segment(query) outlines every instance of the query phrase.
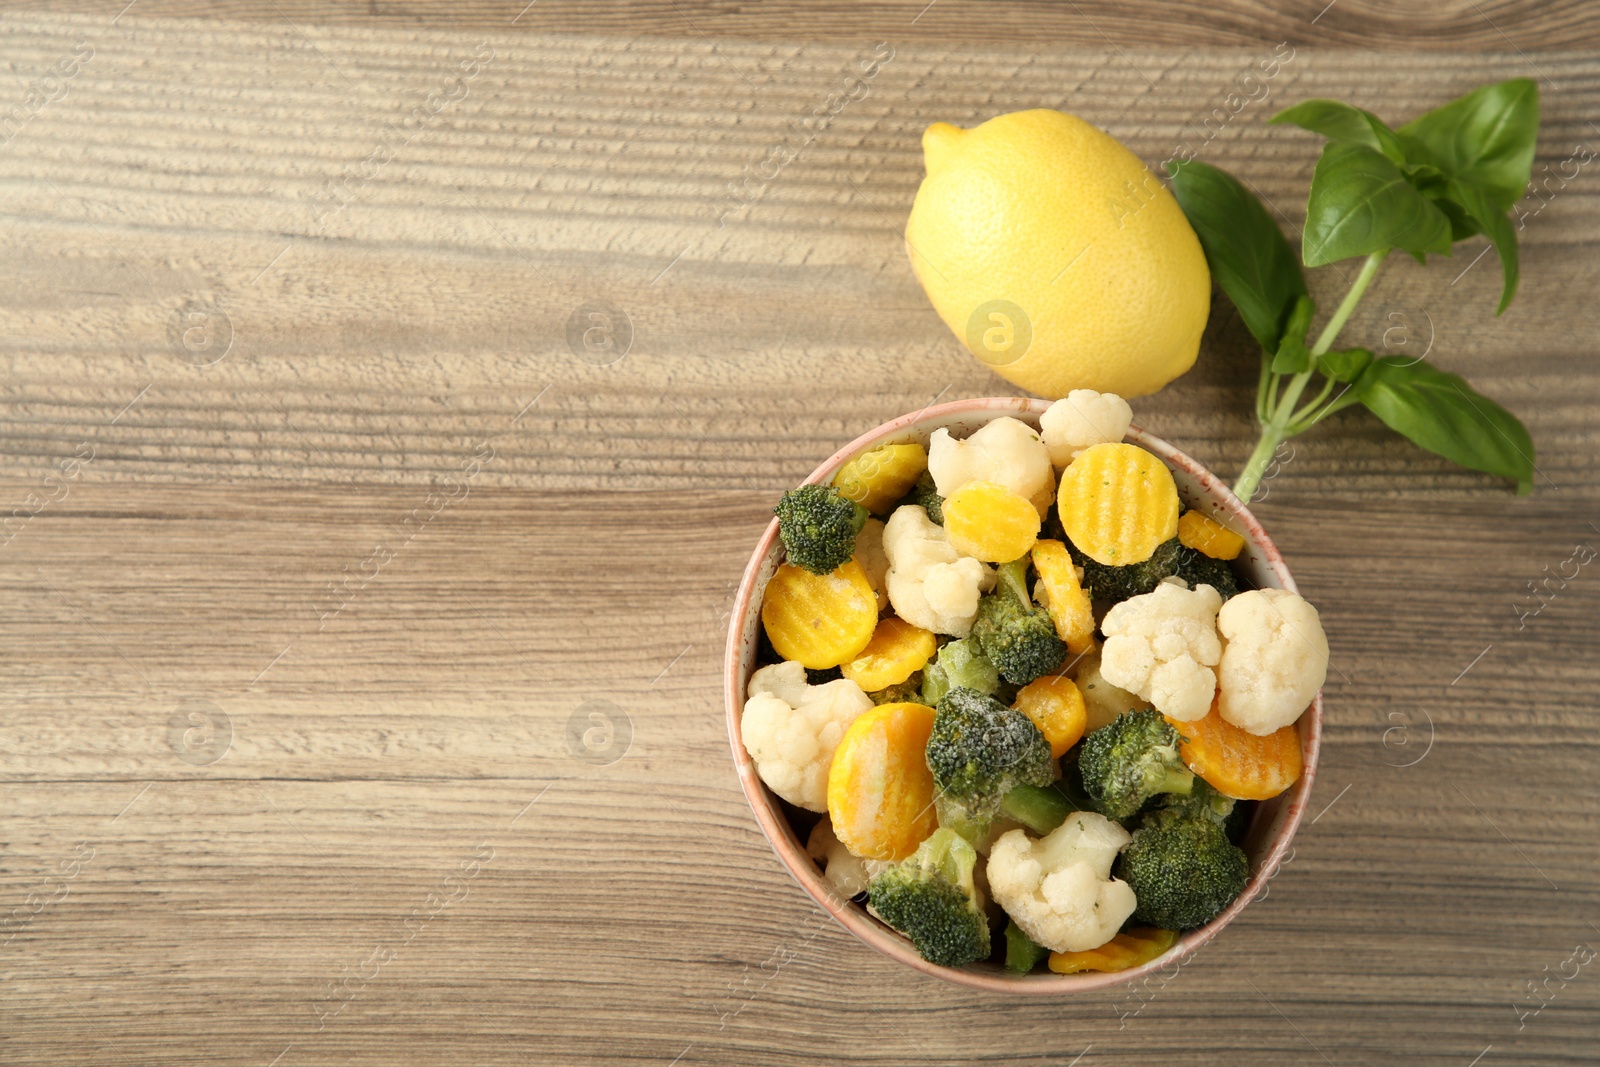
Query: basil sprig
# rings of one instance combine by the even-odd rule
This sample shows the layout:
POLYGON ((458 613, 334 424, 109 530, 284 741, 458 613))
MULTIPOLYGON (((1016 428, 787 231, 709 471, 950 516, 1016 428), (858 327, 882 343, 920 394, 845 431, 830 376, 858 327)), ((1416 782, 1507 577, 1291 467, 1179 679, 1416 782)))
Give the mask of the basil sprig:
POLYGON ((1195 161, 1169 163, 1174 193, 1200 240, 1213 276, 1263 350, 1257 410, 1263 433, 1234 490, 1243 500, 1250 499, 1279 444, 1336 411, 1359 403, 1412 442, 1462 465, 1514 480, 1522 494, 1531 491, 1535 449, 1522 422, 1457 376, 1406 357, 1377 357, 1365 348, 1332 349, 1333 343, 1390 251, 1401 249, 1424 263, 1428 254, 1449 255, 1456 242, 1482 233, 1490 240, 1502 265, 1503 283, 1498 315, 1515 295, 1519 273, 1516 237, 1508 212, 1528 184, 1538 126, 1538 88, 1530 79, 1515 79, 1481 87, 1396 129, 1364 110, 1331 100, 1308 100, 1274 116, 1328 138, 1311 180, 1301 258, 1308 268, 1364 256, 1356 280, 1313 341, 1309 332, 1316 312, 1297 258, 1281 230, 1254 195, 1223 170, 1195 161))

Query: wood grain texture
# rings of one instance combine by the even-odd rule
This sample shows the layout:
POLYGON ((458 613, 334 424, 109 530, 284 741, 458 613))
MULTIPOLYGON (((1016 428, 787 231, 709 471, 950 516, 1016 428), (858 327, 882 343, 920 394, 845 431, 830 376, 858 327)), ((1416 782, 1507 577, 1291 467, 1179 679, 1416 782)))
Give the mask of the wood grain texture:
MULTIPOLYGON (((1541 77, 1545 119, 1537 169, 1595 142, 1600 61, 1536 47, 1584 44, 1574 5, 1480 5, 1518 44, 1486 40, 1455 7, 1398 11, 1342 1, 1300 37, 1271 8, 1081 7, 1118 37, 1158 20, 1172 33, 1106 47, 1056 8, 995 4, 971 35, 972 6, 941 1, 903 33, 876 30, 916 10, 635 4, 591 14, 542 2, 513 28, 500 6, 291 5, 142 3, 128 13, 12 12, 0 19, 15 105, 57 59, 93 47, 80 72, 0 146, 0 560, 7 695, 0 721, 0 1062, 126 1064, 1084 1064, 1542 1064, 1592 1061, 1600 978, 1587 969, 1519 1028, 1528 986, 1600 934, 1593 777, 1600 585, 1586 568, 1537 613, 1527 585, 1600 536, 1594 337, 1600 203, 1591 169, 1525 210, 1523 290, 1498 320, 1494 262, 1388 266, 1348 334, 1459 370, 1526 420, 1540 449, 1538 492, 1527 500, 1406 446, 1352 411, 1299 442, 1257 509, 1324 618, 1335 654, 1316 813, 1266 898, 1160 987, 1047 1004, 981 997, 896 970, 847 938, 790 882, 755 828, 727 758, 718 670, 733 586, 777 493, 858 432, 929 401, 1012 391, 964 354, 924 303, 898 237, 920 174, 920 129, 1040 104, 1085 114, 1156 164, 1184 142, 1250 180, 1295 226, 1316 150, 1313 137, 1264 126, 1280 103, 1334 95, 1401 119, 1492 77, 1541 77), (574 311, 602 299, 627 314, 632 347, 609 366, 567 340, 574 311), (1259 100, 1206 135, 1207 115, 1280 40, 1303 41, 1259 100), (881 40, 896 47, 867 89, 813 136, 803 125, 881 40), (776 144, 798 152, 774 179, 741 186, 776 144), (866 43, 803 44, 822 24, 866 43), (1320 48, 1350 42, 1412 49, 1398 56, 1320 48), (168 335, 206 328, 210 349, 168 335)), ((1196 371, 1135 407, 1140 423, 1229 475, 1249 452, 1253 358, 1238 320, 1219 303, 1196 371)))
MULTIPOLYGON (((1269 0, 1231 0, 1203 5, 1176 4, 1160 0, 1009 0, 1003 3, 976 3, 969 0, 901 0, 869 4, 838 0, 737 3, 726 0, 633 0, 625 4, 594 4, 573 0, 465 0, 444 5, 421 0, 137 0, 140 17, 216 17, 309 26, 423 27, 449 30, 474 27, 525 33, 644 35, 691 39, 765 38, 786 41, 895 40, 960 44, 1042 42, 1089 47, 1233 47, 1286 42, 1402 51, 1480 49, 1591 49, 1600 39, 1589 5, 1580 0, 1447 0, 1396 4, 1373 0, 1269 0)), ((116 14, 127 0, 25 0, 11 6, 33 11, 116 14)))

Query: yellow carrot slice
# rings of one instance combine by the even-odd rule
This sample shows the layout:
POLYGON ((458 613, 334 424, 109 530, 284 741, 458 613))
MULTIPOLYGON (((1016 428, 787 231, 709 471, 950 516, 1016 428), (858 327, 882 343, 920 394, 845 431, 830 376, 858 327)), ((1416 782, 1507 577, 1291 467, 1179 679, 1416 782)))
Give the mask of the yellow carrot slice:
POLYGON ((796 660, 809 669, 831 668, 857 656, 870 641, 878 620, 877 600, 870 581, 858 563, 852 560, 828 575, 817 575, 788 564, 781 565, 766 588, 761 611, 762 622, 775 651, 786 660, 796 660))
POLYGON ((934 709, 917 703, 883 704, 863 713, 851 725, 835 750, 828 781, 828 810, 835 835, 853 854, 866 859, 899 860, 908 857, 937 828, 934 781, 924 754, 933 725, 934 709))

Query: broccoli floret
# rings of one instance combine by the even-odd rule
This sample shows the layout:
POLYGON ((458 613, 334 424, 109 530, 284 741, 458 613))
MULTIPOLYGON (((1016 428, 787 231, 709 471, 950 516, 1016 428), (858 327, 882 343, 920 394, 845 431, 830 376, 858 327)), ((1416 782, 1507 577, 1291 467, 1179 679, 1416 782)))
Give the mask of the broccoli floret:
POLYGON ((1138 899, 1134 919, 1162 929, 1184 930, 1202 926, 1220 914, 1241 892, 1249 877, 1249 862, 1243 851, 1229 841, 1221 823, 1210 817, 1180 818, 1169 812, 1159 812, 1137 831, 1119 858, 1117 875, 1128 883, 1138 899))
POLYGON ((887 923, 908 936, 924 959, 942 966, 958 966, 988 957, 990 950, 990 932, 973 879, 978 854, 971 845, 949 829, 936 830, 911 857, 880 873, 869 886, 869 901, 873 910, 887 923))
POLYGON ((930 521, 938 525, 943 525, 942 507, 944 498, 938 494, 933 477, 929 471, 924 470, 908 493, 896 503, 895 507, 906 505, 914 505, 923 507, 930 521))
POLYGON ((934 707, 952 688, 962 687, 993 696, 1000 687, 999 671, 982 653, 974 642, 964 639, 948 642, 940 648, 935 659, 923 668, 922 702, 934 707))
POLYGON ((1157 808, 1146 816, 1145 825, 1151 825, 1152 820, 1207 818, 1226 828, 1230 821, 1236 804, 1234 798, 1225 796, 1202 779, 1196 777, 1188 794, 1168 793, 1160 795, 1157 808))
POLYGON ((1060 667, 1068 650, 1056 633, 1054 624, 1046 612, 1034 605, 1027 588, 1028 556, 999 566, 995 590, 981 598, 971 636, 989 660, 993 662, 1007 681, 1022 686, 1060 667))
POLYGON ((1112 602, 1118 602, 1151 592, 1163 579, 1177 572, 1184 545, 1175 537, 1158 545, 1149 558, 1142 562, 1120 566, 1102 565, 1081 552, 1068 541, 1069 554, 1084 571, 1083 585, 1094 599, 1112 602))
POLYGON ((915 672, 902 683, 867 694, 875 705, 895 703, 928 703, 922 696, 923 679, 922 672, 915 672))
POLYGON ((1006 795, 1017 785, 1049 786, 1054 777, 1054 765, 1048 741, 1027 715, 977 691, 959 687, 951 689, 938 703, 925 757, 938 789, 977 819, 993 819, 1006 795))
POLYGON ((786 492, 774 509, 789 562, 815 574, 828 574, 851 559, 854 553, 855 539, 868 517, 866 509, 839 494, 833 486, 809 484, 786 492))
POLYGON ((1111 723, 1089 734, 1081 744, 1079 767, 1086 792, 1102 814, 1118 821, 1132 816, 1154 795, 1164 793, 1188 794, 1195 778, 1179 757, 1180 734, 1152 708, 1123 714, 1111 723))
POLYGON ((1208 584, 1217 590, 1225 602, 1239 592, 1237 579, 1228 561, 1215 558, 1183 545, 1174 574, 1186 581, 1191 588, 1200 584, 1208 584))
POLYGON ((1005 967, 1009 971, 1020 974, 1030 973, 1049 954, 1049 950, 1033 941, 1015 922, 1010 921, 1005 931, 1006 945, 1005 967))
POLYGON ((1231 842, 1238 845, 1249 827, 1256 806, 1255 802, 1239 801, 1222 793, 1196 775, 1190 792, 1186 795, 1171 793, 1159 795, 1153 808, 1146 811, 1143 817, 1143 825, 1152 826, 1159 822, 1199 818, 1208 819, 1220 825, 1231 842))

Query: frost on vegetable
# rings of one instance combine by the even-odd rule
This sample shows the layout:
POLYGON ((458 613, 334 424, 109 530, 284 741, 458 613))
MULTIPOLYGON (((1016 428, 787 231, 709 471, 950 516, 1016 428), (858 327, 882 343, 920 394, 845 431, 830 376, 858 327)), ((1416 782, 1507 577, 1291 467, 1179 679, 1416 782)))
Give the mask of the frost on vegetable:
POLYGON ((828 773, 828 811, 835 835, 857 856, 883 860, 906 859, 937 828, 934 781, 924 755, 933 724, 935 710, 923 704, 904 702, 876 706, 856 718, 839 743, 828 773))
POLYGON ((1267 735, 1294 722, 1307 707, 1327 677, 1329 646, 1316 609, 1296 594, 1274 588, 1243 592, 1223 606, 1216 622, 1225 641, 1218 670, 1220 690, 1219 711, 1224 720, 1255 735, 1267 735))
POLYGON ((1065 398, 1055 401, 1040 418, 1042 436, 1052 462, 1056 467, 1066 467, 1082 450, 1097 444, 1122 442, 1133 416, 1126 400, 1116 394, 1080 389, 1071 391, 1065 398))
POLYGON ((1027 715, 973 689, 953 688, 939 701, 932 731, 926 747, 926 761, 942 797, 955 801, 978 819, 990 818, 997 812, 1003 799, 1016 785, 1049 786, 1055 773, 1048 740, 1027 715))
POLYGON ((967 637, 977 613, 979 597, 994 585, 994 569, 973 558, 962 556, 947 540, 944 529, 931 523, 921 507, 904 505, 896 509, 885 526, 882 543, 889 566, 886 581, 889 599, 896 613, 906 621, 925 630, 957 637, 967 637))
POLYGON ((827 811, 827 783, 834 752, 850 723, 874 705, 856 683, 843 679, 816 686, 807 684, 803 665, 793 660, 758 669, 751 677, 741 720, 741 736, 761 778, 779 797, 799 807, 818 812, 827 811))
POLYGON ((1180 583, 1163 581, 1153 592, 1128 599, 1110 609, 1101 624, 1107 641, 1102 649, 1100 671, 1112 684, 1139 695, 1161 713, 1176 720, 1189 721, 1205 716, 1217 689, 1214 670, 1222 653, 1216 622, 1222 599, 1215 589, 1204 585, 1188 591, 1180 583))
POLYGON ((1083 951, 1097 947, 1111 940, 1138 905, 1133 890, 1126 882, 1111 877, 1111 867, 1119 851, 1129 843, 1130 836, 1122 827, 1098 814, 1081 812, 1070 815, 1060 827, 1042 839, 1031 839, 1023 830, 1012 830, 1001 836, 991 849, 986 870, 991 894, 1023 931, 1036 943, 1058 952, 1083 951))

